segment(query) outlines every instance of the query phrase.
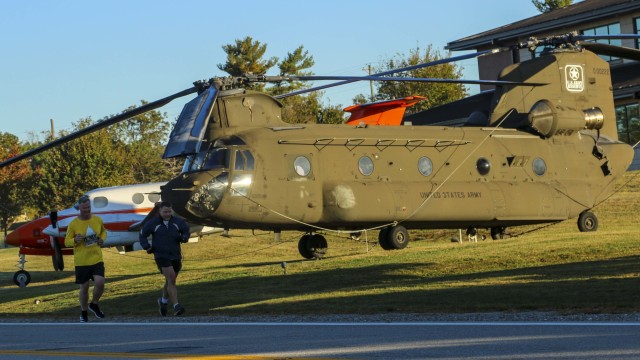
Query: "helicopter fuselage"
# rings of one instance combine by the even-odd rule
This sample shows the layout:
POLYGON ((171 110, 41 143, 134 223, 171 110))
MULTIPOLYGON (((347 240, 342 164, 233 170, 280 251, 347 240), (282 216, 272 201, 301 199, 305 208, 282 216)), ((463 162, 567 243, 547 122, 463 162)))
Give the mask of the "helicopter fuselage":
POLYGON ((367 127, 340 125, 304 125, 285 128, 250 128, 232 135, 231 145, 211 149, 197 157, 183 173, 164 187, 162 197, 174 202, 188 220, 226 228, 309 229, 314 226, 342 229, 360 229, 398 222, 409 228, 444 228, 508 226, 565 220, 591 208, 609 194, 616 176, 625 171, 633 154, 625 144, 601 141, 599 145, 608 155, 607 160, 592 154, 597 141, 591 135, 578 132, 548 139, 523 131, 497 127, 425 127, 421 126, 367 127), (608 174, 601 167, 606 163, 608 174), (211 161, 216 155, 220 161, 211 161))

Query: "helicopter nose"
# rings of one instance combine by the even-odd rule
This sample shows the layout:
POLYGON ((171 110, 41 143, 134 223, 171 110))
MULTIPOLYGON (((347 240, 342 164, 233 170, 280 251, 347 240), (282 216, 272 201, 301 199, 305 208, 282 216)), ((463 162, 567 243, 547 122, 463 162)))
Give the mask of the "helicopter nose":
POLYGON ((161 186, 161 196, 163 200, 171 202, 175 211, 180 215, 188 220, 195 222, 204 218, 211 217, 220 203, 227 186, 227 172, 206 171, 208 172, 202 172, 184 173, 173 179, 163 186, 161 186))

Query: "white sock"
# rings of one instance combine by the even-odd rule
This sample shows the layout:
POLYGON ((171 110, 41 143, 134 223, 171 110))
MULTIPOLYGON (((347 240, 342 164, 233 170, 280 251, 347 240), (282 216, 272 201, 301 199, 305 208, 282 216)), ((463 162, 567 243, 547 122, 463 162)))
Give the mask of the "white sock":
POLYGON ((168 299, 167 299, 163 297, 162 296, 161 301, 163 304, 167 304, 168 303, 168 299))

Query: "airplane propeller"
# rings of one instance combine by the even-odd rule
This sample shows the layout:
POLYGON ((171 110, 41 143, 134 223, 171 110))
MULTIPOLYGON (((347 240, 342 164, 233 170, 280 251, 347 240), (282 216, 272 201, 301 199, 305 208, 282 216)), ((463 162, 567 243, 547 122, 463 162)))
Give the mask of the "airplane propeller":
MULTIPOLYGON (((61 247, 57 240, 56 236, 49 236, 51 248, 53 252, 52 257, 52 261, 53 267, 55 271, 64 271, 64 261, 61 247)), ((49 216, 52 228, 55 229, 57 228, 58 214, 58 210, 54 209, 50 211, 49 216)))
POLYGON ((50 211, 49 216, 51 224, 53 229, 57 228, 58 213, 57 210, 54 209, 50 211))

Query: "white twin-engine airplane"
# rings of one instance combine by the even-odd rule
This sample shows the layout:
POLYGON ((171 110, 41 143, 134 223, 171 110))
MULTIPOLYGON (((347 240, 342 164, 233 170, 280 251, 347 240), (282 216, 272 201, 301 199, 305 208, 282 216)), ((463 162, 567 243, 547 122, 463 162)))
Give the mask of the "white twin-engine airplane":
MULTIPOLYGON (((101 217, 107 231, 107 238, 102 247, 116 247, 122 254, 126 251, 140 250, 139 237, 139 231, 145 221, 158 213, 155 203, 160 200, 160 186, 166 183, 156 183, 140 184, 93 189, 85 194, 90 198, 93 214, 101 217)), ((53 211, 48 215, 22 225, 6 236, 5 243, 9 245, 20 247, 18 266, 19 270, 14 275, 14 283, 22 288, 30 282, 30 275, 24 268, 26 255, 43 255, 52 257, 53 268, 58 271, 62 271, 64 267, 63 255, 72 255, 73 249, 64 247, 64 239, 68 225, 79 213, 77 202, 70 208, 58 211, 53 211)), ((200 236, 211 233, 223 231, 222 229, 190 224, 191 237, 188 242, 197 242, 200 236)))

